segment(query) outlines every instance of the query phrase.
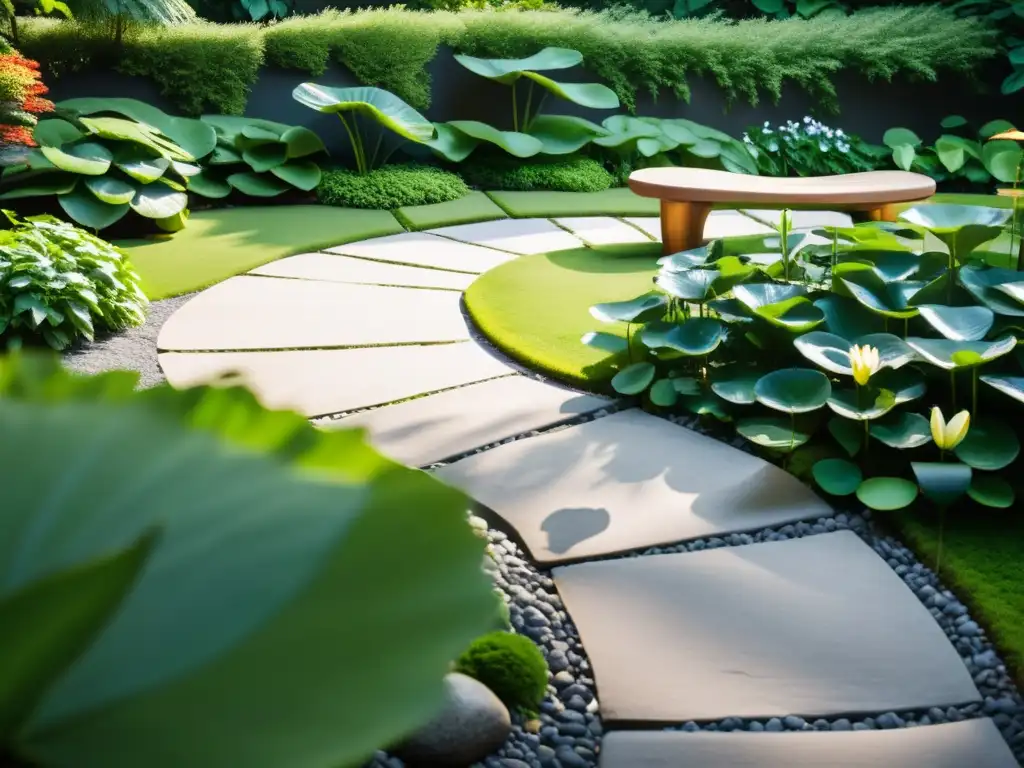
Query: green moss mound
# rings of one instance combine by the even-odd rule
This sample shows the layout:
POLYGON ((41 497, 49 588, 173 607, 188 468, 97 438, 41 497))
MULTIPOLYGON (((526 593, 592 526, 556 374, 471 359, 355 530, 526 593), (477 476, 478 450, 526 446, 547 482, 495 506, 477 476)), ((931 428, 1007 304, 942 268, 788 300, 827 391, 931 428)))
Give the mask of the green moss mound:
POLYGON ((427 205, 407 206, 393 210, 394 215, 407 229, 416 231, 460 224, 473 223, 505 218, 507 214, 485 192, 475 191, 457 200, 427 205))
POLYGON ((363 239, 399 233, 404 230, 389 212, 330 208, 322 206, 255 206, 197 212, 190 216, 186 228, 172 236, 161 236, 146 240, 119 241, 115 243, 126 251, 142 281, 142 287, 149 299, 156 300, 195 291, 279 258, 363 239))
POLYGON ((612 186, 614 179, 601 163, 591 158, 583 157, 572 157, 549 161, 526 162, 516 158, 502 157, 465 163, 459 170, 463 177, 470 185, 487 190, 589 192, 597 192, 605 190, 612 186))
POLYGON ((388 165, 362 175, 346 169, 325 172, 316 191, 320 202, 329 205, 365 209, 389 210, 409 206, 429 205, 454 201, 469 194, 469 189, 458 175, 435 167, 411 164, 405 165, 388 165))
POLYGON ((625 335, 625 325, 603 324, 591 317, 588 309, 596 303, 631 299, 650 290, 661 252, 660 243, 646 243, 579 249, 520 257, 490 270, 475 281, 464 295, 468 312, 481 331, 502 351, 531 368, 587 389, 602 389, 619 362, 603 351, 586 346, 580 340, 585 333, 597 330, 625 335))
POLYGON ((483 636, 474 641, 455 664, 455 671, 472 677, 487 686, 508 708, 528 712, 535 712, 545 694, 547 683, 547 664, 540 650, 530 639, 513 633, 497 631, 483 636))

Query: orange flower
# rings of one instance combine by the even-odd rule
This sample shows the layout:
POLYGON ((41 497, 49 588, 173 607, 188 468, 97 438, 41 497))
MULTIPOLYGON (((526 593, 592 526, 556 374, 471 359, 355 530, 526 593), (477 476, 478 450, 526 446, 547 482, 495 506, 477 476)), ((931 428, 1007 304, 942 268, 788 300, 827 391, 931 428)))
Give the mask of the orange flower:
POLYGON ((1011 130, 994 135, 989 138, 990 141, 997 140, 1001 140, 1024 141, 1024 132, 1017 130, 1011 130))

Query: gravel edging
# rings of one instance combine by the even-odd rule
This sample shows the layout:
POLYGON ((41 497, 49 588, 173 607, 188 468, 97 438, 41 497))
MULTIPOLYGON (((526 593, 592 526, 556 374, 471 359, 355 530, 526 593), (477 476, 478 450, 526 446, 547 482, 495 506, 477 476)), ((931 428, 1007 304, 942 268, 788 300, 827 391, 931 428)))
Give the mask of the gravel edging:
POLYGON ((196 294, 193 293, 149 303, 144 325, 108 334, 90 343, 83 343, 65 351, 63 355, 64 364, 70 369, 81 373, 92 374, 115 370, 126 370, 137 371, 140 375, 139 388, 148 388, 163 383, 165 379, 158 364, 157 349, 157 338, 161 327, 173 313, 196 294))

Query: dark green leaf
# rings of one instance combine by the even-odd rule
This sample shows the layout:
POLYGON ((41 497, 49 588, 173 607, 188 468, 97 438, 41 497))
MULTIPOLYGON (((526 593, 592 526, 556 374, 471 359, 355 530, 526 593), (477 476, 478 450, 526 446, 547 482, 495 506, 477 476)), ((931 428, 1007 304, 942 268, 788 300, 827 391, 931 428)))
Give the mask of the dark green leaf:
POLYGON ((799 368, 788 368, 771 372, 758 380, 755 386, 755 396, 757 401, 775 410, 792 414, 812 411, 824 406, 831 395, 831 387, 828 377, 816 370, 799 368))
POLYGON ((955 341, 947 339, 932 339, 909 337, 905 341, 923 360, 944 370, 952 370, 976 366, 1005 355, 1014 349, 1017 340, 1011 334, 1000 339, 991 341, 955 341))
POLYGON ((995 508, 1009 508, 1013 505, 1015 498, 1015 493, 1012 487, 1005 479, 996 475, 986 474, 974 474, 970 487, 967 492, 974 501, 985 506, 995 508))
POLYGON ((644 391, 653 381, 656 371, 655 366, 647 361, 630 365, 617 373, 612 379, 611 383, 614 390, 620 394, 629 395, 635 395, 644 391))
POLYGON ((864 444, 863 428, 859 422, 833 416, 828 423, 828 430, 849 456, 856 456, 864 444))
POLYGON ((818 485, 826 492, 835 496, 847 496, 856 492, 862 481, 862 472, 858 466, 844 459, 824 459, 813 465, 812 474, 818 485))
POLYGON ((966 493, 971 484, 972 478, 972 468, 966 464, 934 462, 912 462, 911 467, 923 494, 930 500, 941 507, 949 506, 961 496, 966 493))
POLYGON ((869 434, 883 443, 891 447, 901 450, 907 450, 927 444, 932 441, 929 421, 919 414, 904 412, 879 421, 871 425, 869 434))
POLYGON ((627 340, 623 337, 608 333, 602 332, 589 332, 581 338, 582 344, 614 354, 621 354, 626 352, 628 348, 627 340))
POLYGON ((670 407, 676 404, 679 394, 676 389, 672 380, 668 379, 661 379, 653 383, 649 394, 651 402, 655 405, 661 407, 670 407))
POLYGON ((667 303, 667 298, 660 294, 648 294, 632 300, 597 304, 590 308, 590 314, 596 319, 603 322, 644 322, 660 318, 664 314, 667 303))
POLYGON ((917 484, 904 479, 891 477, 875 477, 863 481, 856 491, 857 498, 870 509, 884 511, 901 509, 906 507, 916 499, 918 492, 917 484))
POLYGON ((810 435, 798 428, 794 431, 790 418, 778 416, 760 416, 738 420, 736 426, 737 432, 746 439, 760 446, 783 452, 789 452, 810 440, 810 435))
POLYGON ((73 221, 86 228, 94 230, 101 230, 120 220, 129 210, 129 204, 112 205, 98 200, 94 195, 83 189, 77 189, 73 192, 58 197, 58 202, 62 208, 73 221))
POLYGON ((708 355, 720 345, 726 336, 726 329, 720 320, 711 318, 692 318, 676 325, 663 339, 665 346, 689 356, 699 356, 708 355))
POLYGON ((1005 468, 1015 460, 1020 452, 1020 444, 1014 429, 1004 421, 991 418, 976 419, 971 423, 966 437, 955 449, 956 456, 964 463, 975 469, 986 471, 993 471, 1005 468))
POLYGON ((995 317, 992 310, 983 306, 960 307, 952 307, 940 305, 922 305, 918 307, 922 317, 937 331, 947 339, 957 341, 977 341, 983 339, 993 324, 995 317))

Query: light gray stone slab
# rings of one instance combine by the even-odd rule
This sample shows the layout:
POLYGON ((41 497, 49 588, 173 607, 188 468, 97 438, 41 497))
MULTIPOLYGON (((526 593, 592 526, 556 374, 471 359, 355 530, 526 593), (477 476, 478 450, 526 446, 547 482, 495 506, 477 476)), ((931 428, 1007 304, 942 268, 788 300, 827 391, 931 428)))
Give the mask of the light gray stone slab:
POLYGON ((557 224, 569 230, 586 243, 593 245, 600 245, 626 243, 642 243, 651 242, 649 238, 642 232, 618 219, 607 217, 569 217, 555 219, 557 224))
MULTIPOLYGON (((756 221, 736 210, 714 210, 709 215, 704 232, 704 237, 709 240, 736 236, 747 236, 763 234, 774 234, 775 230, 761 221, 756 221)), ((661 236, 660 220, 654 217, 634 217, 625 220, 642 229, 660 242, 661 236)))
POLYGON ((644 731, 617 731, 606 735, 602 742, 600 768, 673 768, 687 766, 698 768, 1017 768, 1018 764, 994 723, 987 717, 962 722, 888 730, 833 732, 812 731, 772 733, 731 732, 727 733, 644 731))
POLYGON ((556 424, 606 406, 611 402, 607 399, 578 393, 521 376, 511 376, 479 383, 322 423, 323 428, 365 427, 369 430, 372 442, 384 453, 403 463, 422 466, 496 442, 509 437, 556 424))
POLYGON ((250 274, 275 277, 348 283, 464 290, 472 283, 476 275, 439 269, 421 268, 336 254, 308 253, 281 259, 254 269, 250 274))
POLYGON ((853 532, 841 531, 796 539, 683 553, 585 563, 554 569, 553 578, 591 660, 605 721, 672 722, 715 720, 726 717, 765 718, 792 714, 811 718, 950 706, 981 699, 963 662, 927 609, 879 556, 853 532))
POLYGON ((213 382, 218 377, 235 370, 241 374, 241 381, 249 386, 267 407, 291 409, 311 417, 377 405, 508 374, 513 371, 472 342, 439 345, 383 347, 337 350, 314 350, 263 352, 199 353, 164 353, 159 356, 159 362, 169 382, 178 388, 213 382))
POLYGON ((158 348, 163 351, 242 350, 270 350, 452 341, 467 339, 469 335, 460 310, 458 292, 346 284, 321 281, 249 276, 238 276, 224 281, 202 292, 179 309, 163 326, 158 337, 158 348))
POLYGON ((509 522, 522 537, 533 558, 542 563, 561 562, 724 533, 745 531, 831 514, 831 508, 798 480, 775 466, 735 448, 633 408, 591 422, 500 447, 454 463, 439 470, 439 477, 461 488, 509 522))
POLYGON ((342 254, 383 261, 479 274, 515 257, 514 255, 476 246, 469 242, 460 242, 425 232, 412 232, 365 240, 325 249, 331 253, 342 254))
POLYGON ((580 239, 560 228, 547 219, 505 219, 434 229, 429 232, 460 241, 523 255, 578 248, 585 245, 580 239))

